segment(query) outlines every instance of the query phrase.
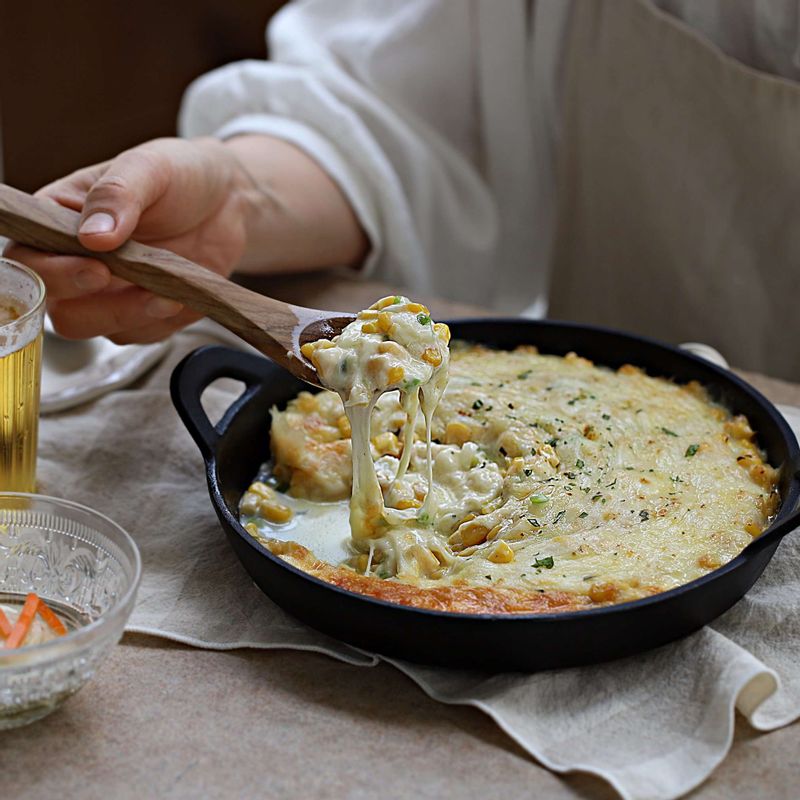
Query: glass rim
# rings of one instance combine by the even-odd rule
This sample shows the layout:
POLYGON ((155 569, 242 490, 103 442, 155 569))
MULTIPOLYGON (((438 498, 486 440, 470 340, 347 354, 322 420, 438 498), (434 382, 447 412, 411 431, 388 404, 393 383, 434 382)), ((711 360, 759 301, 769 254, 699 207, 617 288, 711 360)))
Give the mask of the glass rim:
POLYGON ((8 322, 0 325, 0 335, 13 327, 21 326, 42 310, 46 299, 46 288, 44 283, 40 276, 34 271, 22 263, 0 255, 0 268, 3 264, 7 264, 18 269, 32 279, 34 283, 39 289, 39 297, 32 307, 24 312, 19 317, 8 322))

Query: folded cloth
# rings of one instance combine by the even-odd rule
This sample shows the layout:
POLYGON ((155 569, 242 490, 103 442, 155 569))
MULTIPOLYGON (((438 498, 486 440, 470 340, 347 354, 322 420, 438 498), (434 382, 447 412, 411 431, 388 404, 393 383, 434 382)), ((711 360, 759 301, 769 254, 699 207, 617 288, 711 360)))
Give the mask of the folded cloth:
MULTIPOLYGON (((788 536, 752 591, 717 622, 688 638, 652 652, 611 663, 528 675, 454 671, 391 660, 437 701, 478 706, 543 765, 558 771, 584 770, 605 778, 624 798, 662 800, 679 797, 703 781, 725 757, 733 737, 734 709, 742 713, 757 730, 770 730, 800 717, 800 538, 788 536)), ((290 648, 319 651, 355 665, 372 666, 380 659, 312 630, 283 612, 255 587, 228 546, 208 500, 201 457, 177 417, 169 400, 168 379, 173 365, 191 349, 214 340, 213 328, 204 324, 178 335, 170 357, 137 386, 42 420, 39 474, 41 492, 80 501, 114 518, 136 538, 143 558, 142 585, 128 629, 207 648, 290 648)), ((237 395, 237 388, 228 381, 210 386, 202 401, 212 418, 219 418, 237 395)), ((800 409, 782 409, 796 431, 800 429, 800 409)))

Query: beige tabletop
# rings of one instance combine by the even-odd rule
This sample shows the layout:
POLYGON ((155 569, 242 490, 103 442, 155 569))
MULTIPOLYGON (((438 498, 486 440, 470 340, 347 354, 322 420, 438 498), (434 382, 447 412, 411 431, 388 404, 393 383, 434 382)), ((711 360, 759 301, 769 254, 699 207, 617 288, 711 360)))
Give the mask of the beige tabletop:
MULTIPOLYGON (((428 698, 414 683, 392 667, 356 668, 320 655, 290 651, 203 651, 144 636, 127 634, 90 684, 64 706, 42 722, 0 735, 0 796, 11 798, 277 798, 543 798, 587 800, 617 796, 603 781, 584 774, 557 776, 537 764, 482 713, 474 709, 444 705, 428 698)), ((800 796, 800 722, 767 734, 758 734, 739 718, 732 750, 713 776, 690 796, 705 800, 735 798, 795 798, 800 796)), ((271 281, 265 288, 278 297, 333 310, 355 310, 392 291, 376 285, 355 285, 330 276, 313 275, 299 279, 271 281)), ((747 373, 746 377, 775 402, 800 405, 800 386, 747 373)), ((441 317, 480 313, 476 309, 431 300, 432 313, 441 317)))

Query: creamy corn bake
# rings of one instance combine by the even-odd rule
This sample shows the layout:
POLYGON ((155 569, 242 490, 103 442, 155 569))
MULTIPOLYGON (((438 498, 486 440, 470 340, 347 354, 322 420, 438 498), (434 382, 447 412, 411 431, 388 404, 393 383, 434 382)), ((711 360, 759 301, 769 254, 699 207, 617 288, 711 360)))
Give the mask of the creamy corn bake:
POLYGON ((355 323, 359 333, 310 353, 325 382, 342 392, 301 393, 282 410, 272 409, 272 461, 241 499, 242 521, 249 533, 296 567, 349 590, 413 606, 467 613, 509 613, 572 610, 633 600, 682 585, 728 562, 765 529, 778 506, 777 471, 765 462, 747 420, 712 402, 700 384, 681 385, 648 375, 631 365, 613 371, 573 354, 563 357, 539 354, 532 346, 504 352, 467 344, 453 345, 446 391, 443 376, 449 332, 430 321, 428 312, 399 297, 396 309, 374 308, 355 323), (340 375, 338 386, 327 373, 348 356, 361 359, 358 375, 377 354, 389 353, 364 386, 340 375), (427 346, 443 357, 437 365, 423 359, 427 346), (373 462, 375 485, 364 491, 373 462), (389 371, 401 364, 405 372, 390 379, 389 371), (353 492, 354 501, 349 521, 347 503, 353 492), (411 316, 424 332, 408 327, 411 316), (392 341, 406 352, 384 346, 392 341))

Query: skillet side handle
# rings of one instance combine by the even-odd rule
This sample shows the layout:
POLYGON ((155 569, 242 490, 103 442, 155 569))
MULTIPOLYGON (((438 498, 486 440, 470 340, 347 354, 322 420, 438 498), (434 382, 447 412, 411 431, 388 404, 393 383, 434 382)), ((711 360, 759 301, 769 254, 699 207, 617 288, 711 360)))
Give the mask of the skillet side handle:
POLYGON ((743 552, 751 553, 761 551, 764 547, 781 540, 787 535, 796 529, 800 527, 800 508, 795 508, 793 512, 783 521, 749 543, 743 552))
POLYGON ((209 385, 219 378, 230 378, 242 381, 246 386, 246 391, 263 383, 265 366, 271 363, 261 356, 212 345, 198 348, 185 357, 173 370, 170 382, 171 398, 179 416, 207 462, 213 457, 219 437, 219 433, 208 417, 201 403, 202 394, 209 385))

